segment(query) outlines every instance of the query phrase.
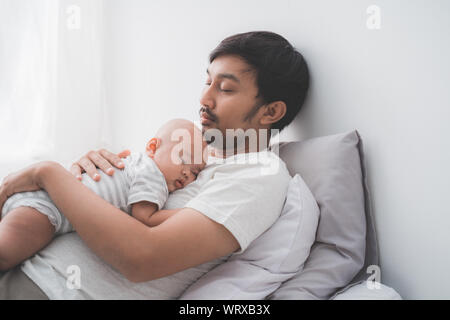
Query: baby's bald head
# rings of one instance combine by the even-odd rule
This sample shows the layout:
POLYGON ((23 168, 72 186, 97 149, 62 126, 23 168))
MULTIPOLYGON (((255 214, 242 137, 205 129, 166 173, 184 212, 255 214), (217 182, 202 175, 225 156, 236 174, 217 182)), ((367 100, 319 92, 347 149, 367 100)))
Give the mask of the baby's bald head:
POLYGON ((202 163, 207 144, 203 137, 200 129, 191 121, 184 119, 174 119, 167 122, 158 129, 155 135, 155 138, 150 141, 148 145, 156 138, 156 149, 162 153, 171 153, 173 156, 179 152, 184 156, 184 161, 193 161, 190 163, 202 163))
POLYGON ((156 137, 159 137, 163 141, 172 142, 179 142, 179 136, 183 133, 188 134, 193 138, 195 131, 202 133, 201 132, 194 123, 188 120, 184 119, 174 119, 167 122, 162 126, 158 130, 156 133, 156 137))
POLYGON ((195 180, 200 171, 206 166, 206 141, 204 141, 201 131, 193 122, 183 119, 175 119, 169 121, 159 128, 155 136, 147 144, 146 150, 149 157, 153 159, 165 177, 169 192, 179 189, 195 180))

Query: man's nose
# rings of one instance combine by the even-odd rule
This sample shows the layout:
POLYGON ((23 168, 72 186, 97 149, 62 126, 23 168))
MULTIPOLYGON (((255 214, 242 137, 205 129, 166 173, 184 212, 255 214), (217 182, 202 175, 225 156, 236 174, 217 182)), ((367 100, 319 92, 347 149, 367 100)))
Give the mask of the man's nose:
POLYGON ((214 109, 215 107, 215 100, 212 86, 206 86, 202 92, 200 99, 200 104, 205 107, 210 109, 214 109))

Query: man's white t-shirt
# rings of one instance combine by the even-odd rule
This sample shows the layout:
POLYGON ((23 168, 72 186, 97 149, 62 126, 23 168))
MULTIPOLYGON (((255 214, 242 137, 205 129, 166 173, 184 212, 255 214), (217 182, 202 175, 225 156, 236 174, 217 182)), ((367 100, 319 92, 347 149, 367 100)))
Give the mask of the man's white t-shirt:
MULTIPOLYGON (((233 235, 240 244, 240 249, 233 254, 242 253, 248 245, 272 225, 279 216, 284 203, 289 182, 291 178, 284 162, 273 152, 267 150, 259 152, 235 155, 225 159, 210 157, 207 165, 194 182, 170 194, 164 209, 170 209, 187 207, 195 209, 215 221, 225 226, 233 235)), ((83 241, 75 232, 56 237, 48 246, 22 264, 22 269, 44 292, 51 299, 176 299, 193 283, 204 274, 216 266, 226 261, 230 255, 225 256, 165 277, 142 283, 133 283, 129 281, 111 266, 99 258, 83 241)))

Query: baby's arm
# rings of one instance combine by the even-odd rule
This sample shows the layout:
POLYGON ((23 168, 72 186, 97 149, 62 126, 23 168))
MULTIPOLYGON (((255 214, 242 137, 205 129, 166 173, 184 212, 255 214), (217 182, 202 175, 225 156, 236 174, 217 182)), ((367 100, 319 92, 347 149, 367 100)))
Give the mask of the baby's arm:
POLYGON ((146 201, 143 201, 132 204, 131 213, 132 211, 132 216, 146 225, 152 227, 159 225, 181 209, 165 210, 158 210, 158 206, 154 203, 146 201))
POLYGON ((158 209, 158 205, 152 202, 145 201, 141 201, 136 203, 132 204, 131 209, 131 215, 138 220, 145 224, 150 226, 149 223, 151 217, 158 209))

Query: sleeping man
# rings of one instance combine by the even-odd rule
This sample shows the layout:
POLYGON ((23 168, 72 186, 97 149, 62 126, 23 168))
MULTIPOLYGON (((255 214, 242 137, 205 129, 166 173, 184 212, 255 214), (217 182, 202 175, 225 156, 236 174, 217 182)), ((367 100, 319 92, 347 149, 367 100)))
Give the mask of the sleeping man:
POLYGON ((83 172, 98 182, 97 168, 110 175, 114 174, 113 166, 120 170, 125 166, 120 159, 128 153, 116 155, 106 150, 92 151, 71 166, 71 173, 55 162, 41 162, 6 178, 0 188, 0 208, 13 193, 44 189, 76 231, 56 237, 48 246, 23 263, 0 276, 0 299, 176 299, 197 279, 232 255, 244 252, 250 243, 271 226, 280 215, 291 177, 282 161, 269 147, 270 130, 281 130, 293 120, 303 104, 309 81, 307 66, 300 53, 284 38, 271 32, 250 32, 225 38, 210 55, 207 77, 200 101, 200 117, 204 137, 210 144, 210 154, 206 166, 192 183, 170 194, 164 208, 154 213, 161 215, 170 214, 170 218, 154 227, 147 226, 99 197, 78 180, 83 172), (244 132, 256 131, 257 143, 243 137, 244 132), (229 139, 226 133, 230 130, 238 134, 229 139), (265 170, 269 166, 278 170, 265 170), (255 156, 259 161, 251 161, 255 156))

